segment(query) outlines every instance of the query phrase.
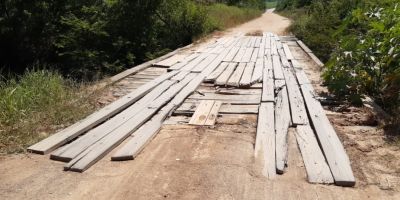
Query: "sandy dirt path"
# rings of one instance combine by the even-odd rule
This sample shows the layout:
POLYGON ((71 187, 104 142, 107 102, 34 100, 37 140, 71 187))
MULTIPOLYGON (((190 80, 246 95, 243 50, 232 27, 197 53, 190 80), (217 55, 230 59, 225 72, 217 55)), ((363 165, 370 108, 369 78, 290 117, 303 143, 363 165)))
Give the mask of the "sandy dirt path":
MULTIPOLYGON (((373 127, 353 123, 362 121, 363 111, 355 110, 347 112, 328 112, 350 156, 357 180, 356 188, 344 188, 331 185, 316 185, 307 183, 305 169, 291 129, 289 136, 289 171, 275 180, 267 180, 262 176, 253 156, 257 117, 256 115, 225 115, 219 118, 215 128, 202 128, 180 125, 165 125, 155 138, 134 161, 122 162, 109 162, 109 155, 84 173, 62 172, 63 163, 49 160, 47 156, 28 154, 13 155, 0 158, 0 199, 141 199, 279 199, 395 199, 399 197, 398 171, 399 149, 385 145, 383 133, 373 127), (350 117, 352 111, 360 113, 361 118, 354 118, 354 112, 350 117), (390 155, 392 160, 382 160, 383 155, 390 155), (366 129, 360 137, 360 129, 366 129)), ((273 13, 266 13, 260 18, 227 31, 222 35, 250 32, 260 30, 273 32, 281 35, 285 33, 285 28, 290 24, 289 20, 273 13)), ((313 62, 301 50, 291 46, 294 56, 301 61, 319 92, 323 92, 324 88, 320 87, 319 70, 313 62)))

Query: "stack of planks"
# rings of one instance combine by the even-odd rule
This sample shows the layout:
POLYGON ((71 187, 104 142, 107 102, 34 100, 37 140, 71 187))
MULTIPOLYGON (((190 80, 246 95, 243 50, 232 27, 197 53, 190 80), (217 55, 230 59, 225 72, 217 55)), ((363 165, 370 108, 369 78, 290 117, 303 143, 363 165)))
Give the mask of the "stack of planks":
POLYGON ((205 44, 187 54, 177 54, 155 63, 153 68, 166 70, 160 74, 149 76, 140 71, 132 77, 140 77, 146 80, 127 94, 84 119, 28 148, 29 151, 42 154, 50 154, 51 159, 67 162, 63 170, 83 172, 115 148, 121 146, 111 157, 112 161, 133 160, 160 130, 164 122, 172 113, 190 116, 185 118, 190 125, 214 125, 218 113, 227 114, 241 113, 258 114, 258 123, 255 147, 255 156, 263 160, 263 174, 271 179, 287 171, 288 149, 288 134, 290 127, 296 127, 296 137, 305 165, 309 182, 316 183, 333 183, 343 186, 353 186, 355 182, 348 157, 332 126, 327 118, 321 105, 314 97, 314 91, 304 72, 292 54, 286 41, 294 41, 290 37, 283 39, 271 33, 265 33, 261 36, 248 36, 240 35, 222 38, 205 44))

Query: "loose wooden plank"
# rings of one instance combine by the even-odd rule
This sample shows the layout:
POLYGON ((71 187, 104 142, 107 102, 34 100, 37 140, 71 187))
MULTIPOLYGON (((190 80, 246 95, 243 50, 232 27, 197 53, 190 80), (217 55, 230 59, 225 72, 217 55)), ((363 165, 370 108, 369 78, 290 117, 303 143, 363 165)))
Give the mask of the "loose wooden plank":
POLYGON ((254 61, 249 63, 247 63, 242 76, 239 83, 239 86, 245 88, 249 87, 251 84, 252 77, 255 65, 254 61))
POLYGON ((211 54, 207 56, 203 61, 198 64, 192 69, 191 68, 191 72, 201 72, 203 70, 212 62, 217 58, 218 54, 211 54))
POLYGON ((236 55, 239 51, 240 48, 238 47, 234 47, 231 49, 230 50, 228 54, 223 60, 225 62, 230 62, 234 60, 232 59, 234 59, 236 55))
POLYGON ((28 151, 41 154, 46 154, 63 145, 74 139, 83 133, 106 120, 112 116, 118 113, 126 108, 135 102, 162 82, 170 78, 179 72, 172 72, 160 76, 152 81, 145 84, 141 86, 137 89, 125 96, 113 102, 96 112, 90 115, 84 119, 53 135, 29 147, 28 151))
POLYGON ((163 109, 153 117, 141 127, 131 135, 134 136, 121 148, 111 157, 111 161, 116 161, 133 160, 137 156, 159 131, 165 118, 167 117, 168 111, 163 109))
POLYGON ((193 125, 197 125, 201 126, 204 125, 211 110, 215 102, 214 100, 202 100, 204 101, 200 101, 200 104, 193 115, 190 121, 189 120, 189 124, 193 125))
POLYGON ((201 54, 199 53, 194 53, 186 57, 180 62, 177 63, 173 65, 169 68, 168 67, 168 71, 177 70, 181 69, 183 67, 187 64, 194 59, 195 59, 201 54))
POLYGON ((246 62, 244 63, 250 62, 254 49, 253 47, 249 47, 247 48, 246 49, 246 50, 242 58, 241 57, 241 62, 246 62))
POLYGON ((228 80, 226 85, 230 86, 239 87, 239 83, 243 73, 245 69, 246 63, 239 63, 239 64, 236 68, 234 72, 233 72, 231 76, 228 80))
POLYGON ((284 68, 288 68, 291 67, 291 66, 288 59, 287 58, 285 54, 283 49, 279 49, 278 52, 279 55, 281 60, 282 65, 284 68))
MULTIPOLYGON (((83 172, 100 159, 106 154, 121 143, 124 140, 155 114, 159 109, 173 98, 175 99, 179 94, 178 93, 197 75, 193 74, 189 74, 184 80, 176 84, 171 87, 154 101, 147 107, 143 108, 140 115, 136 115, 125 123, 125 125, 120 126, 111 133, 113 134, 109 134, 103 138, 87 149, 64 166, 64 169, 79 172, 83 172)), ((201 77, 204 79, 204 76, 201 77)))
POLYGON ((289 127, 291 120, 288 97, 287 91, 285 86, 278 92, 275 107, 275 115, 276 145, 276 169, 278 174, 283 174, 287 164, 288 156, 288 133, 289 127))
POLYGON ((296 79, 290 69, 286 68, 282 71, 284 71, 285 80, 286 82, 289 99, 292 121, 293 124, 296 125, 308 124, 308 118, 302 95, 297 83, 296 79))
POLYGON ((262 171, 263 175, 269 179, 274 179, 276 175, 275 140, 275 130, 274 107, 274 103, 270 102, 265 103, 261 103, 259 109, 257 131, 255 149, 255 155, 256 159, 263 159, 263 169, 262 171))
POLYGON ((262 98, 262 102, 274 102, 275 100, 275 95, 274 84, 273 73, 272 69, 265 67, 264 70, 263 77, 263 81, 262 98))
POLYGON ((178 74, 171 78, 171 80, 181 81, 184 77, 190 73, 190 71, 180 71, 178 74))
POLYGON ((183 70, 190 71, 210 55, 208 52, 207 52, 200 54, 200 55, 191 61, 189 62, 181 68, 179 69, 183 71, 185 71, 183 70))
POLYGON ((320 148, 317 140, 315 136, 313 131, 309 125, 299 125, 296 129, 296 137, 299 148, 302 155, 304 164, 306 169, 308 181, 311 183, 316 183, 329 184, 334 182, 330 169, 320 148))
POLYGON ((300 40, 297 41, 297 42, 302 49, 307 53, 312 53, 312 51, 300 40))
POLYGON ((163 67, 170 67, 175 64, 181 61, 186 57, 189 55, 181 54, 176 54, 168 58, 154 64, 154 66, 163 67))
POLYGON ((251 84, 252 83, 260 82, 262 79, 263 75, 262 75, 265 62, 265 57, 261 57, 263 58, 257 58, 254 69, 251 80, 251 84))
POLYGON ((233 59, 234 62, 241 62, 242 59, 245 53, 246 53, 246 49, 248 48, 245 47, 241 47, 234 58, 233 59))
POLYGON ((215 125, 216 120, 218 115, 218 113, 222 105, 222 102, 220 101, 215 101, 213 107, 211 109, 209 114, 208 114, 206 122, 203 124, 206 126, 211 126, 215 125))
POLYGON ((222 73, 216 80, 215 83, 216 85, 225 86, 230 76, 231 76, 235 69, 237 65, 237 63, 229 63, 227 67, 222 73))
POLYGON ((56 160, 68 162, 77 156, 92 145, 103 138, 122 125, 134 116, 140 113, 144 106, 148 105, 152 101, 158 97, 165 91, 172 86, 176 82, 167 80, 155 88, 134 104, 129 107, 117 115, 95 128, 91 130, 86 134, 75 141, 67 145, 67 147, 58 150, 52 153, 50 157, 51 159, 56 160))
POLYGON ((334 129, 326 115, 323 108, 318 100, 313 97, 314 90, 310 84, 302 84, 301 87, 307 109, 315 131, 320 145, 323 151, 333 176, 336 185, 345 186, 355 186, 355 179, 351 167, 349 159, 342 144, 339 139, 334 129))
POLYGON ((275 55, 272 55, 272 62, 273 66, 274 78, 279 80, 280 79, 284 79, 283 71, 282 68, 279 56, 275 55))
POLYGON ((286 44, 287 43, 283 44, 283 49, 285 53, 287 59, 289 60, 293 60, 294 58, 290 50, 288 45, 286 44))
POLYGON ((250 60, 250 62, 256 62, 258 57, 258 54, 260 49, 258 48, 254 48, 254 50, 250 60))
POLYGON ((258 103, 261 99, 260 95, 229 95, 210 93, 205 93, 201 94, 195 93, 188 97, 188 99, 207 100, 226 100, 245 101, 258 101, 258 103))
POLYGON ((216 77, 220 76, 227 67, 229 63, 227 62, 222 62, 217 68, 217 69, 213 71, 210 75, 206 77, 205 81, 208 82, 213 82, 218 78, 216 77))

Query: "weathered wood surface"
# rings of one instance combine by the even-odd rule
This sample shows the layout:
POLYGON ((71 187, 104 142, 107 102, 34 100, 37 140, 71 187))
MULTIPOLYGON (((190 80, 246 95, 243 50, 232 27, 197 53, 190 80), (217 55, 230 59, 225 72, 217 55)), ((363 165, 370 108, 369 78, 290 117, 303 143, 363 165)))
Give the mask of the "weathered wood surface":
POLYGON ((84 119, 53 135, 29 147, 28 151, 41 154, 46 154, 67 143, 87 131, 128 107, 142 97, 148 92, 158 85, 162 82, 168 79, 177 74, 177 72, 171 72, 161 76, 136 89, 136 90, 106 106, 98 111, 90 115, 84 119))
MULTIPOLYGON (((224 114, 257 114, 259 105, 239 105, 222 103, 219 113, 224 114)), ((189 115, 191 116, 195 111, 199 104, 198 100, 197 102, 186 102, 181 105, 174 113, 174 114, 185 115, 189 115)))
POLYGON ((177 63, 173 65, 169 68, 168 67, 168 71, 178 70, 185 66, 186 65, 190 62, 195 59, 200 55, 202 54, 199 53, 192 53, 192 54, 186 57, 180 62, 177 63))
POLYGON ((246 66, 246 63, 239 63, 239 64, 236 68, 234 72, 233 72, 231 76, 228 80, 226 85, 229 86, 239 87, 240 82, 241 78, 246 66))
POLYGON ((287 44, 283 44, 283 49, 285 53, 287 59, 289 60, 293 60, 294 58, 292 54, 288 45, 287 44))
POLYGON ((323 67, 324 65, 324 63, 313 53, 308 53, 311 58, 319 67, 323 67))
POLYGON ((255 48, 251 57, 250 62, 256 62, 257 58, 258 58, 259 48, 255 48))
POLYGON ((241 62, 245 62, 246 63, 250 62, 254 49, 253 47, 248 47, 243 55, 242 59, 241 57, 241 62))
POLYGON ((239 85, 241 88, 245 88, 250 87, 253 73, 255 67, 255 63, 253 62, 249 62, 251 63, 247 63, 242 76, 240 80, 239 85))
POLYGON ((349 159, 345 151, 343 146, 338 137, 334 129, 329 120, 325 114, 324 110, 320 103, 315 99, 313 94, 314 90, 310 84, 302 84, 301 87, 307 109, 315 131, 319 142, 329 166, 333 176, 336 185, 345 186, 355 186, 355 179, 351 167, 349 159))
POLYGON ((189 124, 194 125, 204 125, 213 106, 215 102, 214 100, 202 100, 204 101, 200 101, 200 105, 197 108, 190 121, 189 120, 189 124))
POLYGON ((213 107, 211 109, 204 124, 206 126, 211 126, 215 125, 216 120, 218 115, 218 113, 222 105, 222 102, 220 101, 214 101, 213 107))
POLYGON ((130 119, 134 116, 141 113, 140 112, 143 108, 158 97, 176 82, 167 80, 165 81, 134 104, 129 107, 114 117, 95 128, 91 130, 76 141, 72 143, 68 144, 66 148, 60 149, 52 153, 50 157, 51 159, 63 161, 67 162, 71 160, 95 143, 100 140, 130 119))
POLYGON ((154 66, 163 67, 170 67, 175 64, 181 61, 186 57, 189 55, 181 54, 176 54, 168 58, 154 64, 153 64, 154 66))
POLYGON ((257 58, 254 69, 251 80, 251 84, 252 83, 260 82, 262 79, 262 75, 265 62, 265 58, 264 56, 260 58, 257 58))
POLYGON ((276 161, 275 152, 276 154, 275 147, 275 130, 274 107, 274 103, 270 102, 265 103, 261 103, 260 105, 258 119, 257 131, 255 149, 255 155, 256 159, 262 160, 263 167, 262 174, 269 179, 274 179, 276 175, 276 161))
POLYGON ((304 51, 307 53, 312 53, 312 51, 300 40, 297 41, 297 42, 299 45, 303 50, 304 51))
POLYGON ((245 47, 241 47, 234 58, 233 59, 234 62, 241 62, 241 60, 243 57, 245 53, 247 48, 245 47))
POLYGON ((275 106, 275 119, 276 141, 276 169, 278 174, 283 174, 288 160, 288 132, 291 120, 289 104, 287 91, 285 85, 277 92, 277 98, 275 106))
POLYGON ((229 62, 233 61, 234 58, 238 52, 240 48, 238 47, 233 47, 229 52, 227 55, 223 60, 225 62, 229 62))
POLYGON ((230 77, 234 71, 237 65, 237 63, 229 63, 227 67, 220 76, 216 79, 215 84, 216 85, 225 86, 230 77))
POLYGON ((292 124, 297 125, 308 124, 308 118, 302 94, 298 85, 296 79, 293 74, 289 68, 285 68, 284 70, 283 68, 289 99, 290 107, 292 119, 292 124))
POLYGON ((219 54, 211 54, 207 56, 203 61, 196 65, 191 69, 191 72, 195 72, 199 73, 205 69, 203 68, 205 68, 216 59, 219 54))
POLYGON ((227 62, 221 62, 219 66, 208 76, 206 77, 205 81, 208 82, 214 82, 218 77, 219 76, 222 74, 227 67, 229 63, 227 62))
POLYGON ((278 55, 272 55, 272 61, 274 76, 275 79, 284 79, 283 71, 280 59, 278 55))
POLYGON ((320 148, 317 140, 315 136, 313 131, 309 125, 299 125, 296 129, 296 137, 299 148, 303 158, 303 160, 307 174, 308 181, 311 183, 318 183, 329 184, 334 182, 330 169, 320 148))
POLYGON ((259 103, 261 99, 260 95, 226 95, 211 93, 204 93, 202 94, 193 94, 188 97, 188 99, 199 100, 219 100, 228 103, 232 103, 253 104, 257 104, 259 103))
POLYGON ((262 99, 261 97, 262 102, 274 102, 275 100, 275 89, 274 85, 273 72, 271 68, 265 67, 264 70, 263 76, 263 80, 262 99))

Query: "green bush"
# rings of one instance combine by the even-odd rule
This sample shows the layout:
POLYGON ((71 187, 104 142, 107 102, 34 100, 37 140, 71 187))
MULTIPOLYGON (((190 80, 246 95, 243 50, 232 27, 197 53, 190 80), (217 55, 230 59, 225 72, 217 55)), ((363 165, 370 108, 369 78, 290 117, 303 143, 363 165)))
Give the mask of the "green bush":
POLYGON ((328 84, 330 90, 340 97, 348 97, 352 100, 359 101, 362 96, 366 94, 374 97, 385 109, 396 113, 399 111, 400 101, 400 61, 399 57, 400 51, 400 11, 393 0, 393 4, 385 5, 366 6, 355 9, 342 26, 344 27, 335 34, 343 35, 328 64, 324 74, 324 78, 328 84))

